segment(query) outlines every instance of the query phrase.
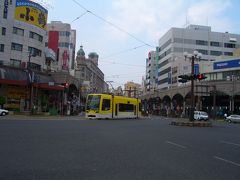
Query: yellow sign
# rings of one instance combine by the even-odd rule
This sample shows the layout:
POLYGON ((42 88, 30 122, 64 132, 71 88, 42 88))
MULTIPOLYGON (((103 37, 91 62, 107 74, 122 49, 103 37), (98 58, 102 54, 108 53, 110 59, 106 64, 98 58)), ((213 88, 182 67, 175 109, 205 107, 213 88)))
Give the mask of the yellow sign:
POLYGON ((48 11, 40 5, 36 3, 31 1, 21 0, 16 0, 15 19, 21 21, 34 25, 45 30, 46 30, 47 20, 48 11))

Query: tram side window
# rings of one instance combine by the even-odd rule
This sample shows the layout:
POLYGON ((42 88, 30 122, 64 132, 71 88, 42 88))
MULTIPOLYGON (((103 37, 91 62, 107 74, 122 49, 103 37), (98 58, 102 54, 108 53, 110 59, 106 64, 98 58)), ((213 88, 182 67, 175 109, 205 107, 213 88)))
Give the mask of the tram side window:
POLYGON ((142 105, 143 104, 139 103, 139 111, 142 111, 142 105))
POLYGON ((121 104, 120 102, 119 107, 119 112, 133 112, 134 111, 134 107, 133 104, 121 104))
POLYGON ((108 99, 103 99, 102 104, 102 110, 105 111, 110 110, 110 100, 108 99))

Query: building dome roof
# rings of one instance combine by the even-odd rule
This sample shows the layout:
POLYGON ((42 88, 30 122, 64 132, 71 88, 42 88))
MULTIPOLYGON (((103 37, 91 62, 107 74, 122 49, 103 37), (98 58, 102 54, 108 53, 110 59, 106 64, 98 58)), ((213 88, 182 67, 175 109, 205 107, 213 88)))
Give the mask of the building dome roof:
POLYGON ((98 60, 99 55, 95 52, 90 52, 88 55, 88 57, 92 59, 97 58, 98 60))
POLYGON ((85 53, 83 49, 83 46, 81 44, 80 48, 77 53, 77 56, 85 56, 85 53))

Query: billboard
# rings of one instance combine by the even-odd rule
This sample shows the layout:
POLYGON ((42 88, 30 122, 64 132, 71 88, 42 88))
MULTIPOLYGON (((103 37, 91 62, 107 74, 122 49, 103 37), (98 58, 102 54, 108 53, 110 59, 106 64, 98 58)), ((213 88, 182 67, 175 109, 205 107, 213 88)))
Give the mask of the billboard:
POLYGON ((16 20, 22 21, 36 26, 42 29, 46 30, 47 20, 48 11, 40 5, 34 2, 26 0, 16 0, 15 17, 16 20))
POLYGON ((214 62, 213 67, 214 70, 221 69, 232 68, 236 68, 240 67, 240 59, 233 59, 235 60, 224 61, 218 62, 214 62))

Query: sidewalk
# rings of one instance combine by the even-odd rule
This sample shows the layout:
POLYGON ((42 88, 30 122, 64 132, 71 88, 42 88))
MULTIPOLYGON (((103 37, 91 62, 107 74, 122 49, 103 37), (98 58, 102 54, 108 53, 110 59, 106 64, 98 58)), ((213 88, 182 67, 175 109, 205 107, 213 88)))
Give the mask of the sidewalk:
POLYGON ((18 115, 11 114, 4 116, 0 116, 0 120, 81 120, 85 119, 85 115, 83 114, 67 116, 55 115, 51 116, 53 115, 18 115))

